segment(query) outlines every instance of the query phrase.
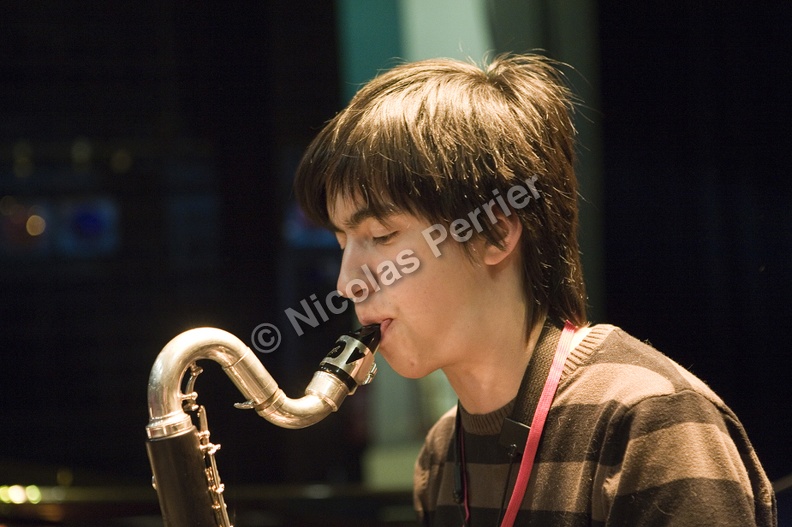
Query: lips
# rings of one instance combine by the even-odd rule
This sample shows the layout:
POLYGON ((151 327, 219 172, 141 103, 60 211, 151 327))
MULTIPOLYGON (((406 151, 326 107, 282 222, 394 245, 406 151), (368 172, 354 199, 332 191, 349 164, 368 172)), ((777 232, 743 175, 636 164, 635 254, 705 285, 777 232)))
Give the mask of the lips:
POLYGON ((384 319, 380 324, 380 331, 383 339, 392 321, 392 319, 387 318, 389 319, 384 319))
POLYGON ((392 318, 367 317, 359 316, 358 318, 361 325, 365 326, 373 324, 379 324, 380 328, 381 338, 384 339, 387 332, 388 328, 392 322, 392 318))

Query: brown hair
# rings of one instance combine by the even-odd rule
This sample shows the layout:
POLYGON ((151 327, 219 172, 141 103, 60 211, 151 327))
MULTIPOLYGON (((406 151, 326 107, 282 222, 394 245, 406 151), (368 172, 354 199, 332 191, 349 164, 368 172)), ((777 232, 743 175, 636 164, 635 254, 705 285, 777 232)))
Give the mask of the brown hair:
MULTIPOLYGON (((556 322, 569 320, 577 324, 586 323, 585 292, 577 239, 577 184, 574 168, 575 130, 572 120, 573 100, 558 69, 547 58, 533 55, 496 57, 484 70, 468 63, 447 59, 435 59, 400 65, 368 82, 346 107, 327 124, 309 146, 297 170, 295 185, 296 199, 310 219, 329 228, 328 199, 340 196, 364 199, 371 210, 382 219, 392 212, 403 211, 446 226, 499 194, 506 196, 508 189, 533 177, 540 197, 517 211, 523 227, 521 246, 526 293, 536 304, 533 323, 545 312, 556 322)), ((483 221, 481 235, 496 246, 501 241, 497 226, 483 221)))

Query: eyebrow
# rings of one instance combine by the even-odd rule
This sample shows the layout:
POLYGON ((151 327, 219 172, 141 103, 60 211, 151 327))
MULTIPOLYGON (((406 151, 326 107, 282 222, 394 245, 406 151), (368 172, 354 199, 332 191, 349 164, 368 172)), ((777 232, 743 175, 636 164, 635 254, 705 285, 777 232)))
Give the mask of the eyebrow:
MULTIPOLYGON (((347 220, 342 223, 343 227, 348 230, 353 230, 356 228, 366 220, 370 218, 378 218, 378 215, 370 208, 366 206, 355 211, 347 220)), ((344 229, 338 227, 335 223, 331 222, 331 227, 334 232, 340 232, 344 229)))

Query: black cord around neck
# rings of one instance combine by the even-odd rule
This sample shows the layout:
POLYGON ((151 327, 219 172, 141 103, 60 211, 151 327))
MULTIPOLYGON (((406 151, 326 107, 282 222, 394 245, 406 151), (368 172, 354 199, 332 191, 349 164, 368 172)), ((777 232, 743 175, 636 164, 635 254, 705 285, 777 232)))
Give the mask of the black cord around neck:
POLYGON ((516 445, 511 445, 508 452, 509 460, 509 466, 506 479, 504 486, 496 527, 500 526, 506 506, 507 497, 508 495, 509 483, 511 479, 511 475, 513 470, 514 462, 518 457, 519 453, 516 445))
POLYGON ((463 523, 463 527, 469 527, 469 508, 467 488, 467 476, 464 447, 464 432, 461 423, 461 404, 458 403, 455 421, 454 442, 454 460, 455 464, 454 471, 454 486, 453 497, 455 502, 461 506, 461 512, 463 523))
MULTIPOLYGON (((455 421, 454 440, 454 481, 453 500, 459 505, 463 523, 462 527, 470 527, 470 505, 468 499, 468 477, 466 466, 464 443, 464 429, 462 425, 461 415, 462 409, 458 402, 455 421)), ((514 462, 520 456, 516 445, 511 445, 508 450, 509 464, 507 475, 504 484, 503 492, 496 527, 500 525, 506 507, 506 503, 514 462)))

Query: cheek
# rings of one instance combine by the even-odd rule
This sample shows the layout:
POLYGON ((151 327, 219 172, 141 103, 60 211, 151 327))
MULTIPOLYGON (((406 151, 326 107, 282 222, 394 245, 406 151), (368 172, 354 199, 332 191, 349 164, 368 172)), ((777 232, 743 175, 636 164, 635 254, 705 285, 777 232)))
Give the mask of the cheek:
POLYGON ((413 274, 404 275, 401 280, 389 287, 386 293, 387 302, 397 310, 396 316, 410 321, 411 329, 416 332, 416 336, 427 337, 426 332, 432 334, 442 332, 443 321, 454 315, 458 308, 458 304, 461 299, 458 286, 449 274, 428 265, 417 270, 413 274))
POLYGON ((424 239, 419 236, 411 236, 389 251, 385 258, 376 263, 377 277, 382 289, 379 293, 382 302, 397 310, 399 315, 412 319, 417 316, 428 317, 434 320, 442 320, 451 316, 471 301, 470 294, 471 284, 475 285, 482 278, 477 275, 467 255, 457 246, 443 244, 440 258, 434 255, 424 239))
POLYGON ((408 266, 397 267, 400 276, 399 280, 394 282, 390 288, 392 294, 398 297, 399 301, 419 305, 427 299, 431 297, 431 292, 441 289, 443 285, 436 273, 432 262, 412 256, 408 266))

